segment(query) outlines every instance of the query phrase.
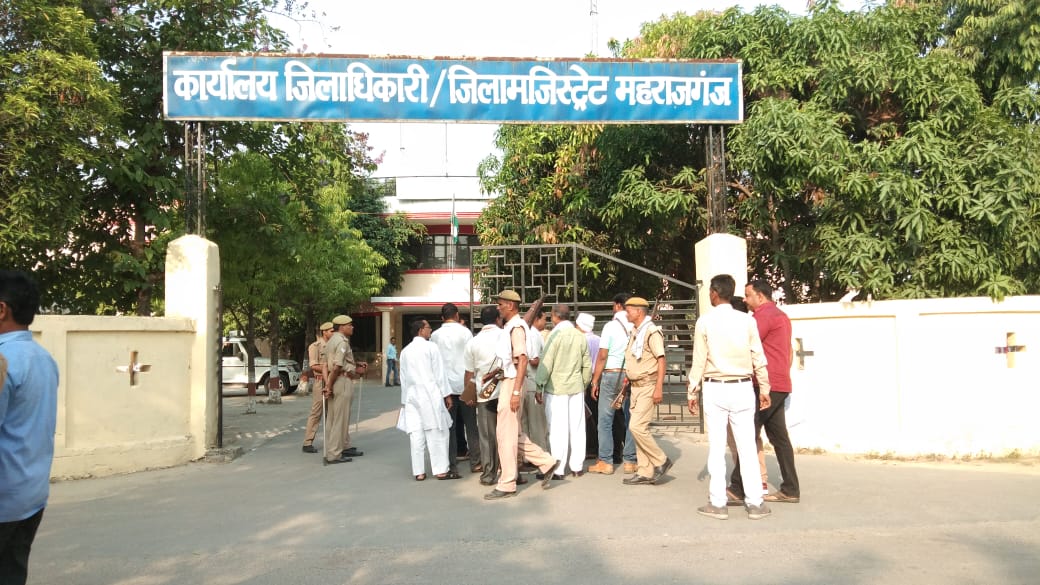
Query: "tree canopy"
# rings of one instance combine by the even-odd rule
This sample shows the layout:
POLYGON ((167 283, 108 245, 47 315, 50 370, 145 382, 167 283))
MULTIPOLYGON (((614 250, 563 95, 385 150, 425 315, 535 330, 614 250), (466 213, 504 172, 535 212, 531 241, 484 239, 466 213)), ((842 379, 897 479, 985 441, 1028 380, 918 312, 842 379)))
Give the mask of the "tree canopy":
MULTIPOLYGON (((165 245, 185 232, 184 126, 162 118, 162 51, 253 51, 286 49, 285 34, 268 24, 266 16, 277 10, 292 15, 307 7, 282 0, 97 0, 69 1, 14 0, 0 11, 0 222, 0 264, 32 271, 46 294, 45 303, 65 312, 150 314, 161 310, 165 245)), ((220 245, 225 303, 230 317, 267 323, 272 310, 297 328, 313 321, 315 312, 347 311, 385 287, 398 285, 409 260, 394 247, 419 229, 398 216, 388 216, 384 201, 367 178, 375 167, 366 138, 342 124, 205 123, 204 129, 208 209, 206 235, 220 245)))
MULTIPOLYGON (((792 15, 777 7, 675 15, 644 26, 641 36, 619 49, 626 58, 741 59, 744 71, 745 122, 726 130, 729 231, 748 239, 751 273, 769 278, 791 301, 834 300, 852 288, 884 298, 1040 293, 1040 221, 1038 135, 1040 51, 1034 50, 1037 36, 1020 18, 1036 14, 1038 2, 1022 0, 1003 10, 970 0, 962 2, 896 2, 857 12, 842 12, 834 2, 817 2, 807 16, 792 15), (1007 43, 987 43, 993 35, 1007 43)), ((504 127, 497 138, 504 156, 487 160, 482 169, 485 186, 502 192, 479 225, 482 241, 491 244, 577 241, 692 281, 692 244, 706 235, 703 126, 640 126, 574 127, 504 127)), ((615 290, 607 278, 601 294, 615 290)))

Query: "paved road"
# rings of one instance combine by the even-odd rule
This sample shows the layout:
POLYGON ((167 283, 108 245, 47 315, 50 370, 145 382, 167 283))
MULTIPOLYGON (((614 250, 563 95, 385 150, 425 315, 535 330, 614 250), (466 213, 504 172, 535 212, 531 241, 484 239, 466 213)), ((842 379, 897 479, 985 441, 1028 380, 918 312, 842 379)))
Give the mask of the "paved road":
POLYGON ((659 438, 676 463, 670 481, 655 487, 621 485, 621 476, 587 476, 556 483, 545 492, 532 480, 514 500, 483 502, 486 489, 465 471, 463 480, 414 482, 409 471, 407 437, 394 429, 399 389, 366 386, 360 430, 354 442, 367 453, 350 464, 322 467, 319 456, 300 453, 302 421, 309 397, 289 398, 282 406, 258 405, 261 415, 243 419, 234 402, 228 405, 228 440, 245 446, 247 454, 227 464, 199 464, 109 478, 56 483, 32 554, 30 583, 93 585, 231 584, 270 585, 302 584, 667 583, 700 584, 1034 584, 1040 581, 1040 466, 1028 464, 962 463, 924 464, 859 460, 833 455, 803 455, 797 458, 804 491, 801 505, 774 505, 774 516, 756 523, 734 508, 725 522, 700 517, 693 511, 706 500, 705 445, 699 435, 668 433, 659 438))

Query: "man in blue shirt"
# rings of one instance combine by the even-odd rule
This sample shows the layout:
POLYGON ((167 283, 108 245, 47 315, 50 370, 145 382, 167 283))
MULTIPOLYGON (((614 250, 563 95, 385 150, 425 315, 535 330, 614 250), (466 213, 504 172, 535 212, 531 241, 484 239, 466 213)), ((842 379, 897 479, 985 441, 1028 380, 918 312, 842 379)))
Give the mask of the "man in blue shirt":
POLYGON ((385 353, 387 365, 385 384, 388 387, 392 385, 396 386, 400 386, 400 376, 398 366, 398 357, 395 337, 391 337, 385 353), (390 382, 393 378, 393 383, 390 382))
POLYGON ((0 271, 0 355, 7 361, 6 378, 0 388, 0 583, 24 585, 27 579, 28 557, 49 493, 49 479, 54 447, 58 376, 56 361, 33 339, 28 329, 39 307, 39 292, 37 286, 24 272, 0 271))

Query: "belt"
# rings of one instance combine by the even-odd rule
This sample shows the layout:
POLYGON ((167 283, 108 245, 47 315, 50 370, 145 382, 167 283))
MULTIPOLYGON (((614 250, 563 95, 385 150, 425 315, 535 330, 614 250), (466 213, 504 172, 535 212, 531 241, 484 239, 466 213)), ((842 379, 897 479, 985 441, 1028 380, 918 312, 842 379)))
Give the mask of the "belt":
POLYGON ((603 372, 622 372, 623 370, 623 368, 617 368, 613 369, 604 369, 603 372))
POLYGON ((704 382, 717 383, 729 384, 736 383, 744 383, 752 381, 750 377, 742 377, 744 378, 728 379, 724 379, 704 378, 704 382))

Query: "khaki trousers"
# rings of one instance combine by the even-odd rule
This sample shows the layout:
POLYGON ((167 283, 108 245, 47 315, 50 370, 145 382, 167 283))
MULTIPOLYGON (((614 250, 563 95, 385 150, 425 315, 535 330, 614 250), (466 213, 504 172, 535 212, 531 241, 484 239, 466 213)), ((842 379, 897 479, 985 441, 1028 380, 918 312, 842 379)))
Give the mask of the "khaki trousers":
POLYGON ((312 404, 306 425, 304 445, 312 445, 316 435, 317 428, 321 421, 323 394, 324 384, 322 380, 314 380, 311 390, 312 398, 312 404))
POLYGON ((354 381, 345 377, 339 377, 333 387, 333 396, 329 398, 326 405, 327 411, 327 438, 328 444, 325 445, 325 459, 338 459, 341 454, 349 445, 350 406, 354 392, 354 381))
POLYGON ((520 423, 524 407, 523 395, 521 398, 521 408, 516 412, 512 412, 509 405, 516 378, 505 378, 501 384, 501 390, 498 403, 497 434, 499 461, 501 473, 497 486, 498 490, 504 492, 516 492, 517 460, 518 453, 522 453, 525 459, 543 471, 551 472, 556 462, 551 455, 529 439, 527 435, 521 430, 520 423))
POLYGON ((649 428, 653 413, 654 406, 652 398, 655 387, 654 377, 650 376, 646 382, 633 383, 631 389, 631 416, 629 429, 635 443, 638 468, 636 474, 645 477, 654 477, 654 468, 664 464, 666 456, 650 432, 649 428))

